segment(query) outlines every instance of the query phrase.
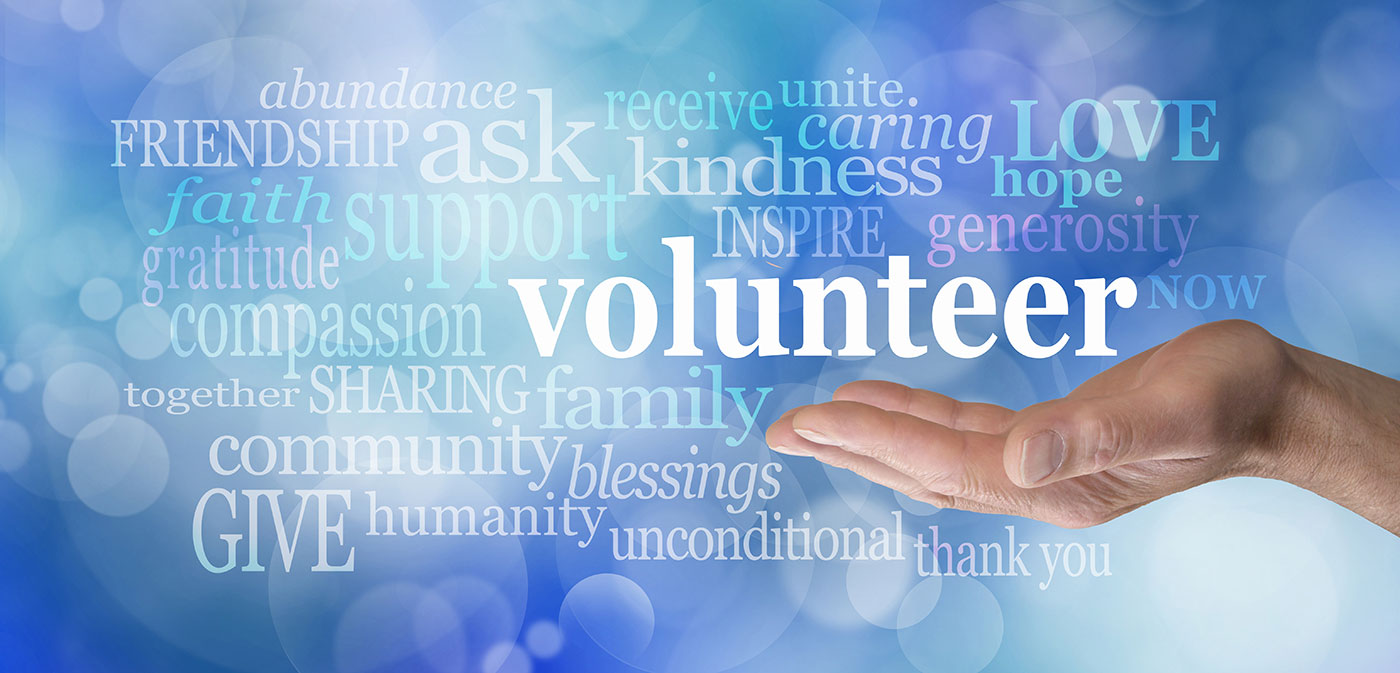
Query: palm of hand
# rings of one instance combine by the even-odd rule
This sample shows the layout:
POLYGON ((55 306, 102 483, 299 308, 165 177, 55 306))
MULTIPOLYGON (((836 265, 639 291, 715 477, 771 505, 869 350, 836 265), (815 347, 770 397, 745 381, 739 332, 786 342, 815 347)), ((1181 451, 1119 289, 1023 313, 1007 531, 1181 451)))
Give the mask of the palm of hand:
POLYGON ((1066 397, 1014 411, 996 405, 965 403, 934 393, 880 381, 855 382, 839 389, 833 402, 791 410, 768 429, 768 442, 777 451, 815 457, 935 505, 983 512, 1029 516, 1069 528, 1100 524, 1159 498, 1222 477, 1250 473, 1255 456, 1270 445, 1274 417, 1289 408, 1282 392, 1291 368, 1286 354, 1268 333, 1248 323, 1229 321, 1202 326, 1123 362, 1085 382, 1066 397))

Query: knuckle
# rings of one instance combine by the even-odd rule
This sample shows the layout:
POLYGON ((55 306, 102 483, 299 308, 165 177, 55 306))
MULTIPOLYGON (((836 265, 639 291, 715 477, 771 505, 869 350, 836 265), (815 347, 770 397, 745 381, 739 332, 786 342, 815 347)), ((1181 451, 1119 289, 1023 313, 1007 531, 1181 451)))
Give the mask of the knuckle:
POLYGON ((1267 331, 1250 321, 1239 319, 1226 319, 1202 324, 1191 329, 1184 333, 1193 337, 1212 339, 1226 339, 1244 341, 1258 340, 1262 335, 1268 335, 1267 331))
POLYGON ((1228 319, 1209 323, 1193 328, 1182 335, 1193 342, 1198 340, 1244 358, 1270 357, 1282 352, 1284 344, 1265 328, 1255 323, 1241 319, 1228 319))
POLYGON ((1122 422, 1117 414, 1112 413, 1101 405, 1089 405, 1077 413, 1074 422, 1078 432, 1079 446, 1068 446, 1073 458, 1083 461, 1086 467, 1112 464, 1132 441, 1132 428, 1129 424, 1122 422))
POLYGON ((947 411, 947 427, 956 428, 960 427, 966 411, 966 406, 964 402, 950 398, 947 411))
POLYGON ((896 408, 906 413, 912 413, 917 403, 916 392, 912 387, 903 386, 898 389, 899 402, 896 408))
POLYGON ((1241 319, 1228 319, 1213 323, 1217 330, 1223 335, 1251 343, 1261 343, 1267 340, 1272 340, 1272 336, 1267 330, 1255 323, 1241 319))

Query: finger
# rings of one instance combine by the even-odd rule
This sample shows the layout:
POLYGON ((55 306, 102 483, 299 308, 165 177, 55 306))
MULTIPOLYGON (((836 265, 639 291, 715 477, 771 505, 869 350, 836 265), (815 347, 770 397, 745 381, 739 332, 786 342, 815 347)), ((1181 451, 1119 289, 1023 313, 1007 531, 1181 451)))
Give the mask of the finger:
POLYGON ((941 507, 986 513, 1022 516, 1058 523, 1073 524, 1085 519, 1071 515, 1085 502, 1086 494, 1080 482, 1069 482, 1036 489, 1023 489, 1011 482, 1001 464, 1004 436, 948 429, 903 413, 888 411, 853 402, 839 401, 804 407, 784 420, 800 438, 816 438, 815 445, 827 449, 816 455, 820 460, 841 460, 840 450, 872 458, 912 478, 929 493, 922 497, 904 488, 897 489, 941 507))
POLYGON ((798 407, 787 412, 770 426, 766 434, 767 443, 772 450, 789 455, 813 457, 829 465, 854 472, 869 480, 915 497, 928 495, 926 489, 911 477, 872 458, 847 452, 837 447, 813 442, 801 436, 794 431, 791 420, 802 407, 798 407))
POLYGON ((848 452, 872 458, 909 476, 929 490, 951 496, 1016 509, 1023 501, 1001 467, 999 449, 1003 442, 999 436, 951 429, 905 413, 889 411, 857 402, 837 401, 802 408, 790 420, 797 434, 816 443, 842 447, 848 452))
POLYGON ((900 492, 914 499, 945 509, 954 509, 991 514, 1027 515, 1022 511, 930 490, 912 477, 874 458, 845 450, 837 446, 812 442, 798 435, 792 427, 791 418, 803 407, 798 407, 785 414, 769 428, 767 438, 771 449, 785 454, 810 456, 828 465, 853 472, 875 483, 900 492))
POLYGON ((835 390, 834 400, 858 402, 892 411, 902 412, 949 428, 996 434, 1004 431, 1014 414, 1007 408, 991 404, 962 402, 956 399, 930 391, 906 386, 889 381, 867 380, 848 383, 835 390))
POLYGON ((1197 457, 1182 450, 1186 445, 1181 439, 1203 420, 1192 416, 1181 404, 1149 387, 1141 387, 1118 395, 1085 399, 1067 398, 1030 407, 1019 414, 1008 433, 1003 453, 1004 470, 1014 483, 1025 488, 1038 487, 1143 460, 1197 457))

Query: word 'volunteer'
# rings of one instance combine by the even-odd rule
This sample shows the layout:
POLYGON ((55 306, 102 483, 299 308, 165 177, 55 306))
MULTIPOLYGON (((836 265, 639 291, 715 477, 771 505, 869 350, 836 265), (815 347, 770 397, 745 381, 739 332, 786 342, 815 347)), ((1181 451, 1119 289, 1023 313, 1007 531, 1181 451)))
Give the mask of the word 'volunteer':
MULTIPOLYGON (((715 340, 724 356, 741 359, 755 352, 760 356, 831 356, 833 352, 826 343, 826 300, 833 292, 843 295, 845 344, 833 353, 845 357, 875 356, 867 337, 867 289, 853 276, 830 279, 812 278, 791 281, 802 295, 802 341, 795 351, 783 346, 779 337, 780 279, 774 278, 751 279, 747 284, 759 294, 757 338, 745 345, 738 336, 738 280, 731 278, 705 280, 705 285, 715 292, 715 340)), ((636 278, 616 275, 590 289, 583 312, 588 339, 600 353, 618 359, 638 356, 653 343, 659 322, 658 305, 651 288, 636 278), (632 333, 626 347, 616 345, 609 318, 617 289, 626 287, 633 312, 632 333)), ((956 324, 959 316, 989 316, 997 313, 997 300, 990 284, 979 278, 964 275, 944 283, 934 295, 930 319, 934 339, 940 348, 957 358, 974 359, 989 351, 999 336, 991 333, 979 344, 964 343, 956 324), (971 303, 960 303, 959 296, 964 286, 970 290, 971 303)), ((1010 345, 1023 356, 1040 359, 1056 355, 1071 338, 1067 333, 1049 345, 1038 343, 1029 331, 1030 316, 1067 316, 1070 308, 1066 289, 1049 277, 1029 277, 1016 284, 1007 295, 1003 311, 1005 332, 1010 345), (1045 300, 1033 306, 1031 290, 1039 287, 1045 300)), ((583 279, 567 278, 552 281, 564 290, 563 301, 547 307, 542 290, 550 281, 534 277, 508 280, 517 295, 539 355, 552 357, 583 279)), ((673 344, 663 352, 667 356, 704 356, 704 352, 696 345, 694 243, 693 237, 662 238, 673 256, 673 344)), ((1076 356, 1114 356, 1118 352, 1106 345, 1106 309, 1110 296, 1121 309, 1131 307, 1137 300, 1137 287, 1130 278, 1122 277, 1109 281, 1103 278, 1079 279, 1074 284, 1083 294, 1083 346, 1075 351, 1076 356)), ((928 288, 927 280, 910 277, 908 256, 889 256, 888 273, 875 284, 887 291, 889 347, 900 358, 921 357, 929 347, 911 342, 911 290, 928 288)))

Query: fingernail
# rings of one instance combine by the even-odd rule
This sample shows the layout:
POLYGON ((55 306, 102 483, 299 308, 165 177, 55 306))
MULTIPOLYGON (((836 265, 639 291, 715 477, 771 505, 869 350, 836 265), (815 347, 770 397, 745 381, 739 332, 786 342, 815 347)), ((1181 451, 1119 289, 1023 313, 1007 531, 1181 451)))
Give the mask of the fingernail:
POLYGON ((779 445, 774 445, 769 447, 772 451, 788 455, 797 456, 805 456, 809 453, 800 450, 785 446, 779 445))
POLYGON ((1021 465, 1022 479, 1026 485, 1034 485, 1046 479, 1059 469, 1065 458, 1065 445, 1061 436, 1053 430, 1047 430, 1032 436, 1024 441, 1021 465))
POLYGON ((828 445, 836 445, 830 438, 823 434, 806 428, 794 428, 795 433, 808 440, 819 444, 828 445))

